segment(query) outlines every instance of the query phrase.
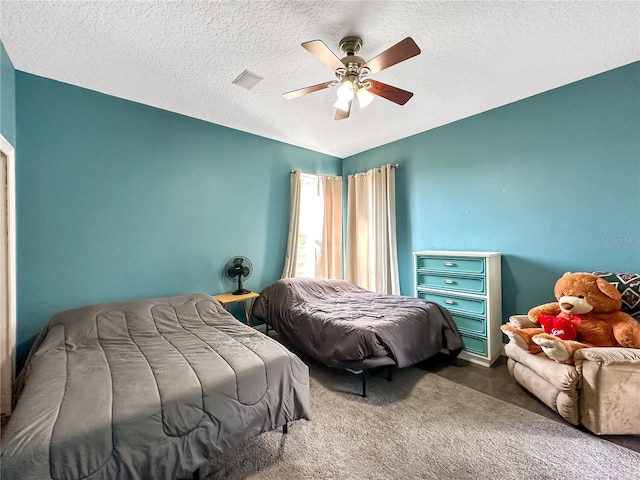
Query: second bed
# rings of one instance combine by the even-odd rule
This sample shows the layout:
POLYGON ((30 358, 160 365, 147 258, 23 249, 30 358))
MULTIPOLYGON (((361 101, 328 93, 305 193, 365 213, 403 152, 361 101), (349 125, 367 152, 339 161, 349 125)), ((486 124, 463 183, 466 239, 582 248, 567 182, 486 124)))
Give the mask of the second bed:
POLYGON ((354 373, 362 373, 363 385, 363 396, 366 396, 366 374, 368 370, 386 366, 406 367, 428 359, 441 352, 448 353, 454 359, 462 349, 462 340, 455 323, 446 309, 434 303, 411 297, 374 293, 344 280, 334 280, 303 278, 289 278, 279 280, 264 289, 254 305, 253 314, 302 352, 331 367, 348 370, 354 373))

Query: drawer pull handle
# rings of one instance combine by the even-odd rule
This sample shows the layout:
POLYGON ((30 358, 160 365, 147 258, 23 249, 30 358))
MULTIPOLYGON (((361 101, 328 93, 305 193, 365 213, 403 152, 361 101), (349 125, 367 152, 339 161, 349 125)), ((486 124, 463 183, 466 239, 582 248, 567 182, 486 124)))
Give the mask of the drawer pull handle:
POLYGON ((442 264, 446 267, 454 267, 455 265, 455 263, 451 262, 447 262, 449 261, 445 262, 442 264))
POLYGON ((454 280, 446 279, 444 281, 445 284, 452 285, 456 283, 454 280))
POLYGON ((449 305, 454 305, 456 302, 452 300, 448 299, 445 299, 444 302, 445 303, 449 305))

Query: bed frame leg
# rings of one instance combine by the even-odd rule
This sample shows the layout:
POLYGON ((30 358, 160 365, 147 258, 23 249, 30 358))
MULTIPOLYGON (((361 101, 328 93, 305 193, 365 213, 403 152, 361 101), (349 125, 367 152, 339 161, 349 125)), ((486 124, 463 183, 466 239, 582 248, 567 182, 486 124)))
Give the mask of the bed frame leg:
POLYGON ((288 423, 285 423, 282 428, 283 435, 284 434, 288 434, 288 423))
POLYGON ((362 397, 365 398, 366 398, 366 370, 363 370, 362 375, 362 397))

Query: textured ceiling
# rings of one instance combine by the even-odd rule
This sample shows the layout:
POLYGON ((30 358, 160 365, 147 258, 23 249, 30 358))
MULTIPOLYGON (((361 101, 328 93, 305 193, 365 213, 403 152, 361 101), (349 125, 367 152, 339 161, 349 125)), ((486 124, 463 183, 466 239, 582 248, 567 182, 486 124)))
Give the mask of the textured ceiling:
POLYGON ((606 1, 485 1, 198 1, 0 1, 0 37, 16 69, 157 107, 342 158, 591 76, 640 59, 640 2, 606 1), (332 80, 334 72, 300 46, 302 42, 321 39, 337 54, 341 37, 358 34, 364 43, 360 56, 368 60, 410 35, 423 51, 420 55, 376 74, 371 78, 414 92, 414 97, 403 107, 378 97, 364 110, 354 106, 350 119, 334 121, 335 89, 328 89, 291 100, 282 99, 281 93, 332 80), (250 91, 231 83, 245 68, 264 78, 250 91))

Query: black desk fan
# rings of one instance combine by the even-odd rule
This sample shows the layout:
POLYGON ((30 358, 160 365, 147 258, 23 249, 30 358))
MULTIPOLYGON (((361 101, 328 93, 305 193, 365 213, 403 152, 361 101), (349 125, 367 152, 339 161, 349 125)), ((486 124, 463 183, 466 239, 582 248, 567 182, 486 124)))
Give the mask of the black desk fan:
POLYGON ((252 264, 250 260, 243 256, 234 256, 225 264, 224 270, 226 277, 233 282, 237 282, 237 290, 231 293, 235 295, 241 295, 249 293, 249 291, 243 288, 242 281, 250 277, 252 270, 252 264))

